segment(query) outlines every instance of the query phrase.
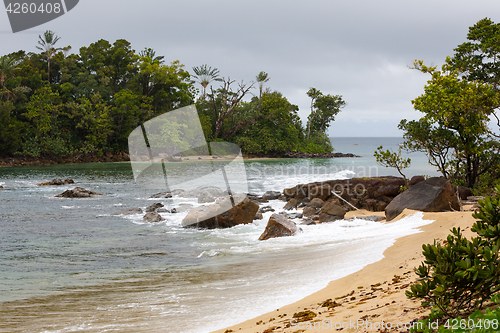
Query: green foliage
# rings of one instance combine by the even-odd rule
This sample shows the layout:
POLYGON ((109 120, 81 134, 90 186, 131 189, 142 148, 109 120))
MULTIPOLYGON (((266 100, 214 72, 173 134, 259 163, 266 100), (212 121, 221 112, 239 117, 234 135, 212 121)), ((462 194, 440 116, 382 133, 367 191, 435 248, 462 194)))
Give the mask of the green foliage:
POLYGON ((414 67, 425 73, 430 73, 432 77, 424 88, 424 94, 412 101, 415 109, 424 113, 423 117, 417 121, 402 120, 398 128, 405 130, 405 149, 416 151, 423 151, 428 155, 430 163, 438 168, 444 176, 452 180, 462 181, 467 187, 474 188, 479 176, 490 168, 492 164, 486 162, 499 151, 499 145, 490 139, 490 131, 488 127, 489 117, 500 101, 498 93, 488 84, 477 81, 470 81, 460 78, 457 71, 445 72, 446 67, 441 71, 426 66, 420 61, 416 61, 414 67))
POLYGON ((402 170, 409 167, 411 163, 411 158, 405 158, 407 159, 401 157, 401 146, 397 153, 390 150, 383 150, 383 146, 379 146, 375 152, 374 151, 374 156, 377 162, 383 166, 388 167, 396 168, 398 172, 405 180, 407 183, 407 178, 402 172, 402 170))
POLYGON ((429 318, 416 322, 410 331, 412 333, 416 332, 429 333, 433 332, 446 333, 497 333, 500 329, 500 311, 498 295, 493 295, 490 301, 497 304, 495 308, 487 308, 484 313, 479 310, 477 310, 467 318, 463 319, 459 317, 440 321, 442 314, 435 307, 431 312, 429 318))
POLYGON ((307 130, 307 139, 311 138, 311 134, 318 133, 325 133, 332 121, 334 121, 335 117, 346 104, 341 95, 323 95, 322 92, 314 88, 310 88, 306 94, 311 98, 311 112, 308 117, 307 130))
POLYGON ((433 245, 423 245, 423 253, 425 260, 415 271, 418 277, 418 282, 411 286, 411 291, 406 292, 407 297, 414 299, 424 299, 423 305, 432 305, 437 307, 445 316, 453 318, 482 308, 484 302, 499 290, 500 282, 500 261, 499 256, 500 242, 499 219, 500 205, 500 187, 498 187, 496 196, 479 202, 479 212, 472 215, 478 219, 471 230, 477 233, 479 237, 474 237, 470 240, 463 237, 460 229, 453 228, 443 245, 435 241, 433 245))
POLYGON ((424 117, 416 121, 403 120, 398 127, 405 131, 405 148, 416 151, 424 151, 428 156, 430 164, 436 166, 443 175, 457 184, 466 186, 472 189, 476 188, 476 192, 487 191, 495 186, 495 179, 498 179, 500 145, 498 141, 498 136, 489 124, 490 118, 498 120, 497 108, 500 103, 500 64, 497 60, 500 56, 500 24, 496 24, 488 18, 484 18, 469 28, 466 42, 459 45, 454 49, 455 53, 452 57, 447 57, 446 62, 441 71, 425 66, 422 61, 415 61, 414 67, 422 72, 431 74, 432 78, 425 87, 425 93, 413 101, 415 109, 424 113, 424 117))
MULTIPOLYGON (((282 94, 269 90, 263 91, 263 83, 270 81, 267 73, 261 71, 257 77, 260 93, 249 101, 243 99, 251 94, 254 83, 240 83, 219 77, 219 70, 205 65, 193 68, 195 74, 192 78, 179 61, 165 62, 163 56, 158 56, 153 49, 147 48, 137 54, 127 40, 120 39, 112 43, 102 39, 80 49, 74 54, 66 55, 69 48, 56 48, 56 44, 60 39, 53 31, 46 31, 39 39, 38 47, 42 52, 38 54, 21 51, 0 57, 0 152, 2 156, 22 155, 38 157, 45 155, 67 155, 77 153, 121 152, 128 148, 128 136, 133 129, 153 118, 175 109, 193 104, 196 92, 193 78, 203 86, 203 94, 211 81, 221 81, 221 87, 211 91, 197 101, 197 109, 206 141, 228 141, 239 144, 245 153, 270 155, 301 151, 327 153, 333 149, 325 132, 334 115, 337 100, 322 95, 323 101, 316 104, 317 113, 310 124, 314 134, 307 140, 298 113, 298 106, 291 104, 282 94)), ((180 131, 173 126, 163 128, 158 142, 174 141, 179 143, 191 140, 189 131, 181 130, 187 137, 179 138, 180 131)))

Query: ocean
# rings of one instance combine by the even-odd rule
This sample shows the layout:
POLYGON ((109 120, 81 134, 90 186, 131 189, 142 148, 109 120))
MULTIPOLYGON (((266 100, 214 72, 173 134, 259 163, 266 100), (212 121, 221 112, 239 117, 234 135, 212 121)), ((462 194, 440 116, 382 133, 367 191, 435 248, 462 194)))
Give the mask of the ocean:
MULTIPOLYGON (((130 163, 100 163, 0 169, 0 226, 0 332, 155 332, 204 333, 229 326, 296 301, 326 286, 329 281, 343 277, 383 258, 383 253, 397 238, 417 232, 419 227, 427 223, 420 215, 410 216, 396 223, 386 224, 359 220, 301 226, 302 232, 290 237, 258 241, 272 212, 264 213, 265 219, 223 230, 199 230, 181 228, 181 222, 187 211, 174 214, 162 213, 166 221, 153 224, 144 223, 141 214, 127 216, 111 214, 127 208, 144 208, 155 202, 162 202, 167 207, 198 207, 197 198, 148 199, 155 192, 135 185, 130 163), (54 196, 76 186, 103 193, 99 196, 81 199, 58 198, 54 196), (39 186, 35 184, 57 178, 64 179, 73 178, 77 184, 60 186, 39 186)), ((260 194, 314 181, 374 176, 397 175, 397 171, 377 166, 372 152, 380 145, 394 150, 403 139, 397 138, 331 138, 337 152, 359 154, 361 158, 315 159, 281 159, 245 161, 249 192, 260 194)), ((405 171, 408 178, 414 175, 438 175, 427 163, 423 154, 409 154, 413 165, 405 171)), ((186 165, 181 174, 196 175, 202 162, 193 162, 186 165)), ((274 200, 266 203, 278 212, 284 207, 284 201, 274 200)))

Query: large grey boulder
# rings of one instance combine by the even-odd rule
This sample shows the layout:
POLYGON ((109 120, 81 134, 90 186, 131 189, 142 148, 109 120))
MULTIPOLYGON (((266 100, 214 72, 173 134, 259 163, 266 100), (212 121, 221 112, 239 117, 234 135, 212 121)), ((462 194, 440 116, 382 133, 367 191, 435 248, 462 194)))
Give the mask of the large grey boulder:
POLYGON ((280 237, 291 236, 295 233, 300 230, 296 225, 296 224, 288 220, 284 215, 278 214, 273 214, 269 219, 268 223, 264 231, 259 238, 259 240, 266 240, 272 238, 280 237))
POLYGON ((198 207, 190 211, 182 221, 182 227, 188 227, 214 229, 217 228, 229 228, 241 224, 247 224, 252 222, 259 208, 259 205, 250 200, 244 195, 237 194, 239 195, 234 195, 234 202, 237 203, 234 207, 229 197, 223 199, 219 199, 216 203, 211 205, 198 207))
POLYGON ((460 205, 452 185, 446 178, 434 177, 416 184, 409 189, 395 197, 385 208, 386 220, 389 221, 395 218, 406 208, 425 212, 437 212, 453 210, 460 210, 460 205))

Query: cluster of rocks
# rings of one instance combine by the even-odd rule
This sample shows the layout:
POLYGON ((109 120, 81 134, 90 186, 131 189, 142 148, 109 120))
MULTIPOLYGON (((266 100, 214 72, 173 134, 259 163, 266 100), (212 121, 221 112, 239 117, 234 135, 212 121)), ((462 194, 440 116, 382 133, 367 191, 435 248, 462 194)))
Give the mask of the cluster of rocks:
MULTIPOLYGON (((175 213, 190 210, 182 222, 182 227, 211 229, 220 228, 228 228, 241 224, 248 224, 257 219, 263 219, 263 214, 275 210, 269 206, 258 206, 271 200, 281 199, 286 202, 281 213, 270 216, 265 230, 258 240, 265 240, 276 237, 290 236, 302 230, 291 219, 304 218, 304 224, 324 223, 344 219, 346 212, 355 209, 364 209, 370 211, 385 211, 387 221, 392 220, 407 208, 427 212, 454 210, 460 210, 460 198, 466 198, 472 194, 470 190, 463 188, 453 188, 449 181, 443 178, 435 177, 429 179, 419 176, 413 177, 407 184, 403 178, 389 176, 385 177, 358 178, 301 184, 283 191, 268 191, 262 196, 254 194, 236 194, 229 196, 228 192, 214 186, 198 188, 192 191, 176 190, 155 194, 150 198, 169 198, 173 196, 196 197, 199 203, 210 203, 193 209, 192 205, 186 204, 168 211, 162 203, 157 202, 147 207, 144 213, 141 208, 126 209, 112 215, 144 214, 143 220, 150 223, 166 221, 159 213, 175 213), (303 208, 296 212, 289 212, 299 208, 303 208)), ((66 191, 56 197, 81 198, 102 194, 78 187, 66 191)), ((72 179, 61 180, 55 179, 50 182, 42 183, 37 185, 62 185, 74 183, 72 179)), ((367 219, 378 221, 380 217, 374 216, 367 219)))
MULTIPOLYGON (((383 211, 392 200, 400 193, 401 189, 405 184, 405 180, 400 177, 386 176, 388 177, 357 178, 300 184, 294 187, 283 190, 283 193, 287 201, 284 209, 290 209, 303 207, 303 215, 318 222, 330 222, 344 218, 346 212, 353 209, 353 207, 370 211, 383 211)), ((411 186, 425 179, 422 177, 413 177, 409 184, 411 186)))

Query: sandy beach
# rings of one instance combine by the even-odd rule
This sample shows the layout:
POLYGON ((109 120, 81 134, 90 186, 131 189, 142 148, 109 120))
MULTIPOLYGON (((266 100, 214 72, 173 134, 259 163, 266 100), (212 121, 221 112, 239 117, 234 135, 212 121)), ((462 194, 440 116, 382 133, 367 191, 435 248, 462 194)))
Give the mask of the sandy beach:
MULTIPOLYGON (((441 241, 445 239, 453 227, 460 227, 467 238, 471 236, 470 228, 474 222, 471 211, 457 212, 425 213, 423 219, 435 221, 420 228, 421 232, 397 239, 394 245, 384 251, 384 259, 372 264, 353 274, 331 282, 327 287, 299 301, 234 326, 219 330, 213 333, 239 332, 244 333, 266 333, 277 332, 284 333, 341 331, 346 332, 407 332, 413 321, 429 313, 429 309, 422 308, 419 301, 413 301, 406 298, 405 292, 416 279, 413 269, 423 261, 422 244, 433 243, 434 239, 441 241)), ((406 209, 393 223, 402 218, 418 212, 406 209)), ((361 214, 353 210, 347 214, 346 218, 361 214)), ((376 213, 383 216, 384 212, 376 213)), ((375 215, 372 211, 368 215, 375 215)))

